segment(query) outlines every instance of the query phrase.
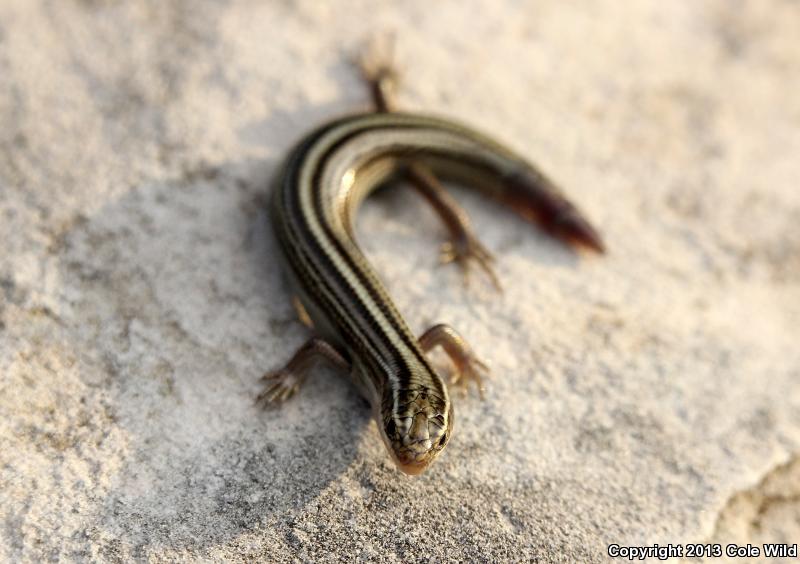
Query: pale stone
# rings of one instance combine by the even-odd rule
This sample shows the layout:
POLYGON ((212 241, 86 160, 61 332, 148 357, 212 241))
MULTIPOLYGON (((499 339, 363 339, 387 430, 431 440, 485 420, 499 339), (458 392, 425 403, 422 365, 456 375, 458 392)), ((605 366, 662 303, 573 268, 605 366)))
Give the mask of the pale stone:
POLYGON ((0 474, 0 557, 3 561, 236 560, 498 561, 599 561, 610 544, 800 541, 796 479, 800 448, 800 67, 800 5, 786 0, 755 2, 489 2, 135 2, 6 0, 0 4, 0 474), (284 362, 309 333, 294 317, 264 209, 269 180, 289 146, 310 128, 334 116, 368 107, 367 92, 349 61, 372 32, 394 31, 404 79, 399 101, 404 108, 458 118, 494 134, 547 170, 598 225, 610 248, 607 257, 578 257, 477 195, 455 190, 498 263, 503 295, 478 277, 465 289, 456 267, 435 267, 443 230, 419 197, 399 187, 367 203, 357 226, 366 250, 415 332, 444 321, 461 331, 494 370, 485 401, 456 397, 457 431, 443 456, 416 480, 395 471, 365 405, 345 379, 321 368, 297 397, 277 411, 261 412, 252 405, 261 373, 284 362))

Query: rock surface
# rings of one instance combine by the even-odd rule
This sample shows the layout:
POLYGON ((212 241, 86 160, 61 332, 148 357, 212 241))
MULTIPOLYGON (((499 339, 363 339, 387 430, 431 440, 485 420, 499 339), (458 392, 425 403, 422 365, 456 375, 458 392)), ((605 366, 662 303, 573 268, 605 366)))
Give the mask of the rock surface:
POLYGON ((144 560, 472 561, 477 560, 600 561, 610 543, 637 545, 657 543, 800 541, 800 228, 800 4, 792 0, 675 2, 382 2, 147 2, 6 0, 0 4, 0 440, 0 557, 3 561, 144 560), (601 228, 611 252, 603 258, 578 257, 479 196, 457 190, 485 243, 497 255, 503 295, 478 280, 465 289, 455 268, 435 268, 435 249, 444 233, 424 203, 401 187, 379 195, 365 207, 357 226, 365 247, 415 332, 441 320, 455 325, 492 365, 494 375, 486 400, 457 398, 457 431, 445 454, 419 479, 395 472, 362 400, 346 380, 323 368, 281 411, 260 412, 252 406, 260 373, 281 363, 306 336, 287 299, 263 205, 268 180, 290 144, 316 123, 368 105, 365 89, 348 61, 373 31, 394 31, 405 76, 400 101, 409 110, 447 114, 490 131, 548 170, 601 228))

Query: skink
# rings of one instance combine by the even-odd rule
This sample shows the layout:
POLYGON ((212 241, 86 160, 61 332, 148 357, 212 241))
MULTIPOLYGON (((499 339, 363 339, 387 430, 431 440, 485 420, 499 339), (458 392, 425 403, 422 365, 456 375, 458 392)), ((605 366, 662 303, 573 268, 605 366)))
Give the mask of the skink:
MULTIPOLYGON (((435 459, 450 439, 453 427, 453 407, 447 385, 425 356, 433 348, 440 345, 454 363, 454 379, 462 384, 479 378, 486 368, 456 331, 446 325, 436 325, 416 339, 354 239, 353 219, 361 203, 372 191, 394 175, 407 174, 423 185, 428 174, 479 188, 560 239, 598 251, 604 248, 595 230, 542 172, 492 138, 464 125, 440 118, 400 113, 351 115, 331 122, 308 134, 289 154, 273 187, 271 219, 303 317, 313 324, 316 335, 300 348, 283 368, 266 374, 267 385, 258 400, 266 404, 285 400, 296 392, 312 365, 323 358, 348 371, 373 407, 379 432, 398 468, 408 474, 419 474, 435 459)), ((456 239, 450 249, 475 254, 468 228, 460 217, 464 214, 440 194, 430 193, 430 199, 456 239)))

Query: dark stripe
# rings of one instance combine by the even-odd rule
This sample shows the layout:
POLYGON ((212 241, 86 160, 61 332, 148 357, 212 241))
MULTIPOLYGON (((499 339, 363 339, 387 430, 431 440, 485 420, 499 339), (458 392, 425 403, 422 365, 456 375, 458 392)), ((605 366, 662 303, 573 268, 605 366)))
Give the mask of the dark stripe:
MULTIPOLYGON (((293 220, 294 210, 283 208, 283 213, 276 212, 275 225, 281 228, 281 242, 287 252, 294 252, 293 266, 301 281, 308 286, 311 293, 315 292, 328 317, 337 326, 348 333, 347 337, 369 349, 374 357, 383 359, 386 368, 398 366, 398 359, 387 346, 386 341, 380 339, 382 332, 376 331, 374 326, 370 324, 371 316, 365 315, 363 307, 354 311, 350 309, 351 315, 344 317, 338 313, 340 308, 347 313, 347 305, 360 303, 352 299, 353 295, 349 285, 335 268, 328 268, 328 277, 319 276, 314 267, 321 266, 314 257, 328 257, 316 244, 316 237, 304 236, 296 232, 297 222, 293 220), (368 322, 368 326, 361 329, 352 321, 368 322), (320 291, 323 287, 331 295, 330 299, 320 291), (303 246, 314 245, 304 253, 303 246)), ((280 189, 293 195, 298 190, 291 190, 292 182, 296 181, 295 176, 288 169, 280 189)), ((281 198, 277 198, 275 208, 279 210, 278 206, 285 205, 281 198)))
MULTIPOLYGON (((321 306, 328 317, 350 342, 360 342, 366 344, 365 339, 353 331, 353 327, 348 322, 347 317, 342 315, 336 307, 336 302, 326 299, 325 279, 316 277, 314 269, 308 267, 313 264, 313 259, 304 256, 301 250, 291 243, 290 238, 284 229, 278 228, 277 233, 285 256, 290 266, 302 281, 304 285, 317 299, 317 304, 321 306)), ((359 359, 373 369, 368 375, 377 389, 381 389, 383 382, 377 379, 380 372, 380 366, 375 361, 380 356, 368 346, 364 347, 373 354, 359 355, 359 359)))
MULTIPOLYGON (((315 205, 316 218, 327 236, 330 244, 339 254, 386 318, 389 325, 398 335, 401 340, 422 365, 427 366, 427 362, 404 322, 385 291, 375 285, 379 283, 376 276, 364 272, 363 264, 367 262, 362 258, 360 263, 355 263, 351 255, 343 247, 341 239, 333 231, 319 208, 321 195, 319 187, 320 182, 319 175, 321 167, 316 169, 310 188, 312 199, 315 205)), ((300 202, 299 177, 303 168, 301 156, 299 166, 295 165, 285 187, 291 194, 290 200, 294 206, 290 213, 298 222, 305 236, 306 241, 313 242, 316 237, 302 218, 303 214, 300 202)), ((367 322, 378 345, 389 346, 395 353, 392 358, 395 364, 402 362, 404 368, 410 372, 412 368, 404 361, 403 357, 390 340, 385 338, 384 330, 376 323, 371 314, 364 314, 361 320, 367 322)), ((365 132, 387 127, 382 123, 367 123, 335 141, 331 145, 317 162, 327 162, 331 154, 356 137, 365 132)), ((341 275, 332 260, 322 248, 317 247, 321 259, 329 272, 334 273, 346 291, 350 285, 341 275)), ((360 305, 363 314, 368 310, 355 292, 348 292, 351 301, 360 305)), ((305 154, 314 149, 314 143, 309 144, 303 143, 300 149, 305 154)), ((312 134, 314 141, 319 141, 320 135, 312 134)))
MULTIPOLYGON (((423 356, 415 340, 396 307, 382 288, 376 286, 377 278, 371 270, 365 269, 365 261, 362 256, 354 257, 345 247, 340 234, 334 232, 323 213, 323 191, 321 185, 321 175, 330 159, 347 143, 365 133, 388 128, 384 125, 359 129, 345 136, 332 146, 317 160, 318 164, 313 175, 311 188, 315 214, 329 241, 355 275, 370 297, 379 308, 390 325, 402 341, 420 362, 424 364, 423 356)), ((419 129, 418 126, 404 126, 403 128, 419 129)), ((409 372, 412 368, 404 362, 409 372)), ((387 127, 397 128, 396 125, 387 127)))
MULTIPOLYGON (((366 266, 363 256, 355 257, 345 248, 340 235, 334 232, 323 213, 322 203, 321 175, 330 159, 345 145, 360 135, 382 129, 417 129, 430 128, 432 124, 410 121, 400 124, 383 119, 356 129, 341 137, 329 146, 318 159, 311 182, 312 198, 317 219, 328 237, 329 241, 356 276, 371 298, 376 303, 391 327, 421 364, 427 367, 428 362, 396 307, 382 288, 375 283, 381 284, 370 268, 366 266)), ((413 368, 404 362, 405 367, 410 373, 413 368)), ((387 152, 375 158, 382 158, 392 153, 387 152)), ((313 150, 313 145, 306 148, 306 152, 313 150)), ((335 267, 326 255, 330 266, 335 269, 335 267)), ((305 229, 310 233, 310 226, 304 225, 305 229)))

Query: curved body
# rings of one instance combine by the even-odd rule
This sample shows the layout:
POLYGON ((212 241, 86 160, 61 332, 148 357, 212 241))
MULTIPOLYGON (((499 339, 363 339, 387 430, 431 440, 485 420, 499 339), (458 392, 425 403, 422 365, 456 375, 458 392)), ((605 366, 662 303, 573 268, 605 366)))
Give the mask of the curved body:
POLYGON ((397 310, 379 278, 362 253, 353 236, 353 219, 361 202, 383 181, 415 164, 424 165, 439 177, 474 185, 515 208, 523 216, 536 220, 559 237, 600 249, 599 237, 545 176, 519 156, 488 137, 462 125, 433 117, 395 113, 356 115, 336 120, 311 132, 291 151, 275 184, 271 211, 274 228, 298 295, 318 334, 350 364, 355 381, 374 407, 380 432, 399 467, 407 473, 420 473, 439 452, 449 439, 453 421, 452 407, 447 387, 425 356, 425 351, 397 310))

